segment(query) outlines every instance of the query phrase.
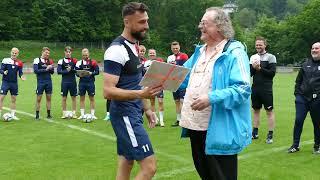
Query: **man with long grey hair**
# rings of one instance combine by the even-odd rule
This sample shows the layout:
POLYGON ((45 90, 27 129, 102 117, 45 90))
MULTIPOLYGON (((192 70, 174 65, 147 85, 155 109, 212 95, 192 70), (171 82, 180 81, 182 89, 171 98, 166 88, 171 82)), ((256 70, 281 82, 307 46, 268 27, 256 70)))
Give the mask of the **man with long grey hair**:
POLYGON ((201 40, 206 44, 197 46, 194 53, 184 65, 192 70, 179 89, 186 88, 186 93, 182 110, 182 116, 179 125, 183 127, 182 137, 190 137, 193 161, 197 171, 202 179, 237 179, 237 154, 251 143, 251 130, 250 97, 251 92, 250 83, 250 70, 248 57, 243 46, 240 42, 233 40, 234 32, 230 19, 221 8, 213 7, 207 9, 198 26, 201 32, 201 40))

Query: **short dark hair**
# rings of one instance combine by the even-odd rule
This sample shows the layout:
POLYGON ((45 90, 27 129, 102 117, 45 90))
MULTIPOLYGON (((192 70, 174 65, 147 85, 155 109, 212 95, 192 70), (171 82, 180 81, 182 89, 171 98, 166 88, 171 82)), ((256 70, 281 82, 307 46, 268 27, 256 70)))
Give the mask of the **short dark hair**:
POLYGON ((149 10, 148 6, 147 6, 143 3, 133 2, 129 2, 129 3, 123 6, 122 13, 122 17, 126 17, 126 16, 134 14, 136 11, 143 12, 145 12, 149 10))
POLYGON ((171 46, 174 45, 179 45, 179 42, 177 41, 173 41, 171 44, 171 46))
POLYGON ((263 41, 265 45, 267 45, 267 41, 264 37, 260 36, 257 36, 255 41, 259 40, 263 41))

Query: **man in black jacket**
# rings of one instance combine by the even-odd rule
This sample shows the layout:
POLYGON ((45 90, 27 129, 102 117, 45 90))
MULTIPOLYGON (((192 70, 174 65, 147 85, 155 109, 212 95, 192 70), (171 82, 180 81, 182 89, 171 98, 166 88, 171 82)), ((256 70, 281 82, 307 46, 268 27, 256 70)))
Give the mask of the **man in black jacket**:
POLYGON ((260 110, 263 106, 266 111, 268 120, 268 129, 269 131, 267 136, 266 143, 270 144, 273 143, 273 133, 275 125, 275 120, 273 108, 274 108, 273 103, 273 88, 272 90, 273 83, 273 79, 275 75, 276 71, 276 57, 265 50, 267 45, 266 40, 262 37, 257 37, 255 42, 255 46, 257 53, 250 57, 250 68, 251 76, 253 76, 252 93, 251 97, 252 101, 252 107, 254 110, 253 126, 252 139, 258 139, 258 130, 260 123, 260 110))
POLYGON ((296 98, 295 101, 296 115, 294 128, 293 135, 293 145, 288 149, 288 153, 293 153, 299 151, 299 145, 300 137, 302 132, 304 121, 308 112, 309 112, 313 123, 314 129, 314 154, 320 154, 320 110, 319 112, 320 106, 320 42, 317 42, 312 45, 311 52, 312 59, 307 60, 302 66, 300 70, 296 79, 295 89, 294 93, 296 98))

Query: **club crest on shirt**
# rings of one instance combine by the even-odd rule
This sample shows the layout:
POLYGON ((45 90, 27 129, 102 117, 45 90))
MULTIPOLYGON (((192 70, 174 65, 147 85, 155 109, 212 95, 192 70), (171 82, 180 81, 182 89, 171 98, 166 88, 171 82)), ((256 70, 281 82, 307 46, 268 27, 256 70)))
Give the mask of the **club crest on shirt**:
POLYGON ((14 67, 16 66, 12 65, 12 69, 16 68, 14 67))

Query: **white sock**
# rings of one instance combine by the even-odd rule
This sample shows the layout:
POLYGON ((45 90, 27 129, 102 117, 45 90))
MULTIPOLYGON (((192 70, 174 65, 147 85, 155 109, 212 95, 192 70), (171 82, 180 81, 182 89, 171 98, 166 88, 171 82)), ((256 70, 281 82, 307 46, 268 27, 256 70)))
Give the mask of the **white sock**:
POLYGON ((95 113, 95 109, 91 109, 91 115, 93 115, 94 117, 95 113))
POLYGON ((164 112, 163 111, 159 111, 159 115, 160 123, 163 123, 163 116, 164 112))
POLYGON ((85 112, 85 110, 84 109, 80 109, 81 115, 82 116, 84 116, 85 112))
POLYGON ((11 115, 14 116, 15 116, 15 114, 16 110, 11 110, 11 115))
POLYGON ((177 114, 177 121, 180 121, 181 119, 181 114, 179 114, 181 113, 177 114))
POLYGON ((109 114, 111 113, 107 112, 107 116, 111 115, 109 114))

